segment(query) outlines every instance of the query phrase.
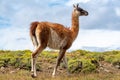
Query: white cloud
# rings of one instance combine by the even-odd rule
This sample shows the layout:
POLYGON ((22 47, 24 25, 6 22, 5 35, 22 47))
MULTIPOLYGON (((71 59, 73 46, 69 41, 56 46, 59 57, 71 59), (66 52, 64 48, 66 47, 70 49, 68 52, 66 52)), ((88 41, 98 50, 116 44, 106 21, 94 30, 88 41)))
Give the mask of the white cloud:
POLYGON ((119 39, 120 32, 118 31, 114 31, 100 30, 80 30, 80 32, 77 39, 76 40, 71 48, 72 49, 79 49, 85 46, 92 47, 110 47, 114 45, 115 46, 120 46, 120 37, 119 39))
POLYGON ((81 3, 86 3, 92 0, 70 0, 65 4, 68 6, 70 6, 74 4, 81 3))
MULTIPOLYGON (((118 46, 116 47, 120 46, 120 39, 119 37, 120 33, 119 31, 115 31, 99 30, 82 30, 84 29, 80 30, 80 31, 77 38, 69 50, 73 50, 80 49, 85 46, 90 47, 105 47, 118 46)), ((33 50, 34 46, 33 46, 31 41, 30 38, 29 34, 29 30, 25 29, 17 28, 9 28, 5 29, 1 29, 0 32, 1 40, 0 38, 1 43, 0 45, 0 49, 5 49, 16 50, 29 49, 33 50)))
POLYGON ((115 7, 116 15, 120 17, 120 7, 117 7, 116 9, 115 7))
MULTIPOLYGON (((0 39, 0 49, 33 49, 33 47, 30 39, 29 38, 29 24, 33 21, 45 21, 56 22, 62 24, 63 24, 66 26, 70 26, 71 22, 71 17, 72 5, 75 3, 79 3, 83 9, 87 10, 89 12, 89 16, 84 17, 80 17, 80 31, 79 35, 77 39, 71 48, 72 49, 77 49, 82 47, 83 46, 90 46, 105 47, 109 46, 114 45, 120 46, 120 37, 119 39, 120 31, 119 33, 120 27, 119 28, 120 22, 119 24, 120 19, 119 17, 120 15, 119 0, 113 1, 115 0, 66 0, 68 1, 52 0, 53 1, 46 0, 40 1, 42 0, 22 0, 18 1, 14 0, 10 1, 11 0, 4 1, 6 0, 2 0, 1 2, 0 0, 0 18, 1 16, 5 18, 6 18, 8 24, 12 24, 6 28, 4 28, 0 29, 0 37, 1 35, 2 39, 0 39), (57 5, 55 5, 59 3, 61 4, 57 5), (96 29, 98 30, 93 30, 96 29)), ((5 22, 6 21, 0 20, 1 23, 5 22)))
POLYGON ((0 40, 1 44, 0 45, 0 49, 14 50, 25 49, 33 49, 32 46, 32 45, 29 35, 29 31, 27 30, 13 27, 12 28, 8 28, 0 29, 0 33, 1 39, 0 40))

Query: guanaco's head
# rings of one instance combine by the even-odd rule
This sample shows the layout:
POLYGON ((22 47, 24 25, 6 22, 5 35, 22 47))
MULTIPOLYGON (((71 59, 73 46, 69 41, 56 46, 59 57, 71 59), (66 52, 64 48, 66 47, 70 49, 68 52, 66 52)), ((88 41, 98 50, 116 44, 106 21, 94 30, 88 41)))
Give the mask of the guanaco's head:
POLYGON ((89 13, 85 10, 79 7, 79 4, 75 5, 73 4, 74 9, 74 13, 78 16, 87 16, 88 14, 89 13))

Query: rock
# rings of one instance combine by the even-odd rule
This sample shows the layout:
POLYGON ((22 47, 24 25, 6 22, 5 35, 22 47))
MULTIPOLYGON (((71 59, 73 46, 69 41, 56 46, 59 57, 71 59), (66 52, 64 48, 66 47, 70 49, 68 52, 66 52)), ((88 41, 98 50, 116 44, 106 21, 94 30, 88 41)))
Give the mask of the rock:
POLYGON ((5 67, 1 67, 0 70, 0 72, 5 73, 6 71, 5 72, 5 67))
POLYGON ((115 68, 120 69, 120 65, 115 65, 115 68))
POLYGON ((113 65, 115 68, 120 69, 120 62, 114 62, 113 65))
POLYGON ((5 67, 1 67, 0 70, 5 70, 5 67))
POLYGON ((52 66, 48 66, 48 69, 52 69, 53 67, 52 66))
POLYGON ((105 72, 110 73, 110 70, 106 69, 104 69, 105 72))
POLYGON ((10 71, 10 74, 17 72, 15 71, 10 71))
POLYGON ((16 69, 17 71, 21 69, 19 68, 16 69))

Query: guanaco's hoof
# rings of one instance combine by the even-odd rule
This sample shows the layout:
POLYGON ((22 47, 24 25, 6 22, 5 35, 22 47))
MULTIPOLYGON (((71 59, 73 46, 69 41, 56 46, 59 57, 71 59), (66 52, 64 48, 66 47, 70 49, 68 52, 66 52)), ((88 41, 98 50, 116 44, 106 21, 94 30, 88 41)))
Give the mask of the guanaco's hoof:
POLYGON ((31 76, 32 78, 36 78, 38 76, 35 76, 32 72, 31 76))

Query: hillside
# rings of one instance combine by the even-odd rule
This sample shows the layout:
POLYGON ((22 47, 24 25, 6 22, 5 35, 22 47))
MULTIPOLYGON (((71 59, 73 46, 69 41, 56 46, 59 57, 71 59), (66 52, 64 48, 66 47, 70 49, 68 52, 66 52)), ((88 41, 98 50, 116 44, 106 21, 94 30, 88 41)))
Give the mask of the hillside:
MULTIPOLYGON (((120 51, 115 51, 97 52, 93 52, 82 50, 75 50, 77 51, 68 52, 66 53, 68 61, 70 75, 67 75, 65 67, 63 62, 62 61, 58 70, 57 74, 55 78, 52 78, 51 76, 56 60, 58 52, 56 51, 43 51, 39 56, 37 62, 37 72, 38 76, 37 80, 75 80, 80 80, 78 79, 85 80, 120 80, 120 51)), ((30 62, 31 52, 30 50, 18 51, 14 51, 6 50, 8 51, 0 50, 0 80, 33 80, 30 75, 30 70, 31 66, 30 62)))

